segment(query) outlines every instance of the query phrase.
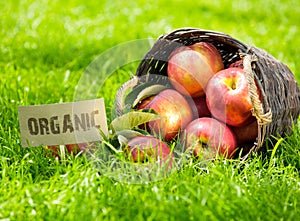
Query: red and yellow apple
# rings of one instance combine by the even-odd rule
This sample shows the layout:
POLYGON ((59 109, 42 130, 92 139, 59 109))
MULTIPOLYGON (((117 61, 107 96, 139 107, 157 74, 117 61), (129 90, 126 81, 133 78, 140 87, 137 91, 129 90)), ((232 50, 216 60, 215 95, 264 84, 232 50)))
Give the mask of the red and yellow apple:
POLYGON ((129 140, 125 148, 124 147, 124 152, 127 154, 128 158, 134 162, 159 162, 163 164, 167 163, 168 168, 172 168, 173 153, 171 153, 170 149, 167 144, 160 140, 152 136, 138 136, 129 140))
POLYGON ((158 94, 144 107, 148 109, 152 109, 162 118, 160 119, 148 122, 147 127, 152 133, 161 137, 168 141, 172 140, 177 135, 180 130, 184 129, 187 124, 192 120, 192 111, 187 101, 180 93, 175 90, 171 89, 167 89, 162 91, 158 94))
POLYGON ((205 158, 215 158, 216 154, 220 154, 227 158, 231 158, 234 155, 237 145, 235 136, 231 129, 223 123, 213 118, 204 117, 193 120, 191 123, 190 122, 182 133, 182 137, 185 142, 185 148, 193 151, 194 156, 198 156, 201 155, 205 158))
POLYGON ((210 111, 213 116, 219 120, 229 125, 234 126, 242 126, 248 124, 251 119, 252 114, 251 111, 253 107, 250 99, 247 79, 243 69, 239 68, 230 68, 222 70, 212 77, 208 83, 206 90, 206 94, 207 104, 210 111))
POLYGON ((202 117, 211 117, 211 114, 207 106, 206 100, 206 96, 202 96, 200 97, 193 98, 189 97, 186 97, 187 102, 188 101, 193 113, 193 119, 199 118, 202 117))
POLYGON ((232 130, 235 134, 238 146, 248 142, 255 142, 256 139, 258 135, 258 124, 256 119, 255 118, 256 117, 251 117, 254 118, 253 121, 253 122, 244 126, 240 127, 231 127, 232 130))
POLYGON ((170 80, 175 89, 179 91, 180 93, 194 97, 196 97, 204 95, 206 86, 210 78, 216 73, 224 68, 224 66, 221 55, 214 45, 210 43, 206 42, 201 42, 188 46, 182 46, 174 50, 171 54, 168 62, 167 73, 170 80))

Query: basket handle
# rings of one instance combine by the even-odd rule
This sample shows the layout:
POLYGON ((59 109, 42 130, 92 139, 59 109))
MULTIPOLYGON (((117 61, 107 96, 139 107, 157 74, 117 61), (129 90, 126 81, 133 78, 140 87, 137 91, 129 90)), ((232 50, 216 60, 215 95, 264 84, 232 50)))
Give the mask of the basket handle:
POLYGON ((257 61, 257 57, 255 55, 251 55, 242 53, 240 55, 243 59, 243 65, 247 78, 249 94, 253 107, 252 110, 252 115, 256 117, 258 124, 258 135, 256 145, 253 146, 249 152, 245 157, 247 158, 248 155, 253 151, 257 151, 262 145, 263 144, 266 133, 266 129, 267 125, 268 124, 272 122, 272 114, 271 110, 265 113, 264 112, 263 106, 261 101, 257 92, 257 86, 254 79, 254 74, 252 69, 252 65, 251 65, 253 61, 257 61))
POLYGON ((121 86, 118 90, 116 96, 115 102, 116 108, 116 112, 117 116, 120 116, 125 113, 124 112, 125 107, 124 104, 124 100, 123 100, 126 93, 127 92, 137 85, 138 81, 138 77, 134 76, 130 79, 130 80, 126 82, 122 85, 121 86))

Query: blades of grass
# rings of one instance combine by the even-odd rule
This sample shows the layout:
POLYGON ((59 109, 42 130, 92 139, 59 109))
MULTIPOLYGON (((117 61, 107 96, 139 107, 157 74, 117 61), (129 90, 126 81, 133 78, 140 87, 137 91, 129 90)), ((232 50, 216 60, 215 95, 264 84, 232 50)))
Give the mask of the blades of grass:
POLYGON ((271 156, 269 162, 269 169, 275 164, 273 163, 275 154, 279 146, 282 142, 283 141, 285 140, 283 138, 279 138, 274 147, 272 151, 271 156))

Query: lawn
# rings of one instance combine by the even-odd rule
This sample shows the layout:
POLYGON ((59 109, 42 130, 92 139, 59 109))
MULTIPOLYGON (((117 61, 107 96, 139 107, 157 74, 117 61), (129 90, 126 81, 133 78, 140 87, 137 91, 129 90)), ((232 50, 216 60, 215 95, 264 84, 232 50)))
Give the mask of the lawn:
MULTIPOLYGON (((296 124, 293 128, 293 134, 278 141, 275 151, 269 150, 265 153, 255 155, 245 161, 231 160, 209 162, 205 165, 187 164, 166 178, 158 181, 140 184, 124 182, 102 175, 86 157, 81 155, 73 156, 67 154, 61 162, 47 155, 42 147, 23 148, 21 145, 18 118, 18 106, 58 103, 104 96, 109 122, 113 113, 112 107, 118 87, 134 74, 138 61, 122 66, 102 82, 95 94, 78 91, 83 83, 87 67, 113 47, 141 39, 149 39, 150 43, 162 34, 181 27, 194 27, 224 32, 247 44, 262 48, 287 65, 295 75, 296 79, 300 82, 299 44, 300 5, 297 0, 286 1, 262 0, 245 1, 229 0, 194 1, 190 0, 182 1, 86 1, 32 1, 2 1, 0 15, 0 80, 0 220, 285 220, 300 220, 300 127, 296 124)), ((147 45, 137 52, 137 58, 148 50, 147 45)))

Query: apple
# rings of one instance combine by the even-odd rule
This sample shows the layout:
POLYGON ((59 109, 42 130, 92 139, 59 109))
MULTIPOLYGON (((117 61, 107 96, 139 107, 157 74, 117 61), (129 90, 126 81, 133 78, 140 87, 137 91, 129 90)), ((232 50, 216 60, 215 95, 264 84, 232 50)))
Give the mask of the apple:
MULTIPOLYGON (((96 147, 96 143, 94 142, 92 143, 85 143, 71 144, 67 144, 65 145, 66 151, 70 154, 77 154, 81 151, 85 151, 87 149, 92 149, 96 147)), ((60 159, 59 152, 60 154, 60 146, 58 145, 48 145, 50 146, 45 146, 46 149, 50 150, 50 151, 52 155, 53 156, 60 159)))
POLYGON ((76 154, 80 152, 81 150, 82 152, 85 151, 87 149, 91 149, 95 148, 95 143, 93 142, 88 143, 84 142, 76 144, 67 144, 65 145, 68 152, 70 153, 74 153, 76 154))
POLYGON ((204 95, 206 86, 210 78, 216 73, 224 68, 222 58, 218 50, 211 43, 205 42, 200 42, 189 46, 182 46, 174 50, 171 54, 168 62, 167 71, 168 76, 174 88, 184 95, 190 95, 188 96, 196 97, 204 95))
MULTIPOLYGON (((58 145, 50 145, 43 147, 47 150, 49 150, 52 156, 58 159, 60 159, 60 146, 58 145)), ((78 151, 78 147, 79 146, 75 147, 75 144, 70 146, 66 145, 65 145, 67 153, 71 154, 72 153, 76 153, 80 152, 78 151)))
POLYGON ((195 157, 201 155, 205 158, 210 158, 216 156, 216 154, 220 154, 227 158, 230 158, 234 156, 235 151, 237 147, 236 139, 234 134, 230 128, 223 123, 213 118, 205 117, 199 118, 194 120, 190 123, 186 127, 182 134, 182 138, 185 142, 185 149, 191 149, 195 157))
POLYGON ((256 139, 258 135, 258 125, 257 121, 255 117, 251 117, 254 118, 253 122, 244 126, 240 127, 231 127, 232 130, 235 134, 238 146, 248 142, 254 142, 256 139))
POLYGON ((92 142, 86 142, 78 143, 77 146, 78 146, 80 151, 83 152, 88 150, 92 150, 96 149, 98 144, 100 144, 100 141, 94 141, 92 142))
POLYGON ((199 118, 202 117, 211 117, 211 114, 207 106, 206 100, 206 96, 202 96, 200 97, 193 98, 189 97, 186 97, 187 101, 188 101, 193 113, 193 119, 199 118))
MULTIPOLYGON (((51 145, 47 146, 44 146, 44 149, 49 150, 50 150, 51 155, 56 158, 60 159, 59 152, 60 152, 60 148, 59 145, 51 145)), ((47 156, 49 156, 48 154, 47 152, 47 156)))
POLYGON ((68 152, 68 153, 72 154, 71 153, 75 154, 74 153, 76 154, 80 152, 81 148, 80 149, 79 144, 67 144, 65 145, 68 152))
POLYGON ((155 96, 156 95, 152 95, 152 96, 146 98, 140 101, 139 102, 136 107, 137 110, 146 109, 148 108, 148 104, 152 101, 155 96))
POLYGON ((124 147, 124 152, 128 154, 129 159, 133 161, 134 162, 158 162, 158 161, 163 164, 164 163, 168 163, 168 167, 170 168, 172 167, 173 153, 171 153, 170 149, 167 144, 166 144, 162 141, 152 136, 138 136, 129 140, 125 148, 124 147))
POLYGON ((184 129, 187 124, 192 120, 192 111, 186 99, 180 93, 173 89, 165 89, 155 96, 149 103, 146 108, 149 109, 153 109, 157 114, 161 116, 161 119, 151 121, 147 123, 147 128, 153 133, 162 137, 167 141, 171 141, 177 135, 180 130, 184 129))
POLYGON ((229 68, 220 71, 210 79, 206 89, 206 98, 208 107, 212 115, 219 120, 229 125, 234 126, 242 126, 248 124, 251 119, 252 114, 251 111, 253 107, 250 98, 248 88, 248 83, 243 69, 239 68, 229 68))

